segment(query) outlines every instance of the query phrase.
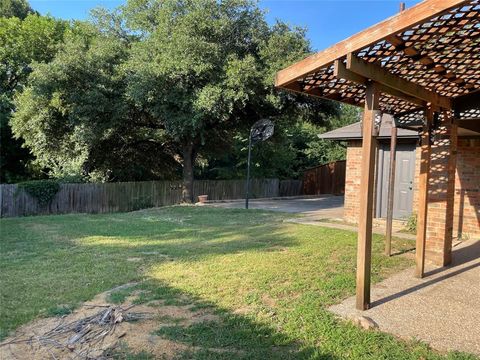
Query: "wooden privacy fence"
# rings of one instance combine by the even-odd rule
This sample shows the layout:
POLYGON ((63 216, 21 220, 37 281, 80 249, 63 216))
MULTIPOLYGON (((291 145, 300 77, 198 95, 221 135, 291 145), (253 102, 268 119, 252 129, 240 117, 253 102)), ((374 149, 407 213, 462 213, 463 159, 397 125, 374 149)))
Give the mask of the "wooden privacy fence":
MULTIPOLYGON (((132 211, 144 208, 164 206, 177 204, 181 202, 182 188, 182 181, 147 181, 143 182, 101 183, 71 184, 62 184, 54 198, 47 206, 41 206, 36 199, 23 191, 17 191, 17 184, 6 184, 0 185, 0 217, 9 217, 35 215, 79 213, 99 213, 132 211)), ((196 200, 198 195, 208 195, 209 200, 219 200, 242 199, 245 194, 245 180, 196 180, 194 184, 194 196, 196 200)), ((282 196, 294 196, 302 194, 302 180, 253 179, 251 185, 251 198, 264 198, 282 196)))
POLYGON ((304 172, 303 191, 305 195, 335 194, 334 195, 344 194, 345 190, 346 161, 336 161, 308 169, 304 172))

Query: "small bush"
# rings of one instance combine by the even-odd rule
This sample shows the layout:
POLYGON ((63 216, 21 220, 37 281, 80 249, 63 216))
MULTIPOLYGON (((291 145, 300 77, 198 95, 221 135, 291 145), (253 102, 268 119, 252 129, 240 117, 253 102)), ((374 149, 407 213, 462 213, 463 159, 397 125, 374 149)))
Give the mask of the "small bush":
POLYGON ((74 308, 74 306, 72 305, 61 305, 57 306, 51 307, 47 309, 47 315, 50 316, 57 316, 59 317, 71 314, 73 312, 74 308))
POLYGON ((405 228, 408 232, 412 233, 416 233, 417 229, 417 214, 413 212, 407 220, 405 228))
POLYGON ((31 196, 37 200, 41 206, 46 206, 55 196, 60 189, 60 185, 58 181, 54 180, 37 180, 33 181, 28 181, 17 184, 17 188, 16 195, 20 191, 24 191, 31 196))
POLYGON ((131 203, 131 210, 134 211, 150 208, 154 207, 154 206, 153 202, 149 196, 141 196, 133 199, 131 203))

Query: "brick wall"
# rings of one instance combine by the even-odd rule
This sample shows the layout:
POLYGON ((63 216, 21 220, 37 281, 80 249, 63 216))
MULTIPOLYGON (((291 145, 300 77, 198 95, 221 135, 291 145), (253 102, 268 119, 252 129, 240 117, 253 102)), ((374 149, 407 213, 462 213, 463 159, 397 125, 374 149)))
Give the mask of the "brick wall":
MULTIPOLYGON (((448 172, 449 150, 448 130, 446 130, 440 135, 446 138, 437 140, 436 144, 432 146, 432 156, 430 172, 429 213, 427 227, 426 257, 430 262, 441 264, 448 262, 448 251, 449 243, 444 241, 445 237, 454 238, 460 236, 465 239, 480 239, 480 139, 458 139, 457 152, 453 215, 453 224, 447 221, 452 211, 447 205, 447 193, 453 189, 453 177, 449 181, 448 172)), ((358 223, 358 217, 361 165, 361 141, 349 141, 347 151, 344 219, 349 222, 358 223)), ((417 146, 416 157, 413 202, 413 211, 417 213, 418 195, 418 178, 420 167, 420 148, 417 146)))
POLYGON ((453 229, 453 204, 455 177, 455 157, 450 156, 455 152, 457 142, 456 137, 449 136, 453 125, 449 124, 440 128, 435 135, 435 140, 431 147, 430 165, 430 169, 428 191, 428 208, 426 230, 425 258, 430 262, 442 266, 449 264, 451 261, 451 256, 453 229))
POLYGON ((358 223, 359 199, 361 169, 361 160, 362 156, 361 152, 362 148, 362 143, 359 139, 358 141, 349 141, 348 143, 346 159, 346 178, 345 189, 344 212, 344 220, 353 223, 358 223))
POLYGON ((457 237, 473 239, 480 239, 480 139, 465 139, 459 138, 458 143, 457 164, 455 182, 455 197, 454 214, 453 235, 457 237))
POLYGON ((417 145, 416 149, 415 160, 415 171, 414 175, 413 194, 413 203, 412 208, 414 213, 416 213, 418 208, 418 193, 419 175, 420 171, 421 153, 421 147, 417 145))

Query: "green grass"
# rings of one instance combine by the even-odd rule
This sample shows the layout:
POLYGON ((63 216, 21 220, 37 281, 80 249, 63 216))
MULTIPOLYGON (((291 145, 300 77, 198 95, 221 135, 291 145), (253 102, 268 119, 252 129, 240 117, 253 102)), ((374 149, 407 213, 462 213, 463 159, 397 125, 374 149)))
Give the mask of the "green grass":
MULTIPOLYGON (((138 303, 160 298, 167 304, 193 304, 196 310, 204 308, 220 316, 221 322, 205 322, 187 326, 178 321, 158 328, 156 335, 187 345, 190 350, 178 354, 179 358, 192 359, 476 359, 470 355, 456 353, 440 354, 417 342, 406 342, 377 331, 364 331, 347 322, 337 320, 326 308, 355 293, 355 274, 356 233, 282 221, 288 215, 270 212, 188 207, 172 207, 123 214, 28 217, 1 220, 1 253, 0 258, 1 290, 0 326, 3 337, 20 325, 39 317, 65 314, 80 303, 92 299, 96 294, 130 282, 139 282, 137 286, 113 292, 111 301, 121 302, 134 290, 142 290, 138 303)), ((412 261, 402 256, 384 257, 382 238, 374 235, 372 280, 376 281, 410 265, 412 261)), ((120 359, 150 359, 149 353, 132 354, 122 350, 113 356, 120 359)), ((412 246, 407 240, 395 240, 395 250, 405 250, 412 246)))

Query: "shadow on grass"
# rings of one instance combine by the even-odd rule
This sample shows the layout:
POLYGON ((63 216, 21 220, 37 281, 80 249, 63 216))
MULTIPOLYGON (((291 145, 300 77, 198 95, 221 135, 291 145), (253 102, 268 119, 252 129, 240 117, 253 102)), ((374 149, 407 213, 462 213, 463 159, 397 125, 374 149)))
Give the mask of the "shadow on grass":
MULTIPOLYGON (((160 319, 158 327, 149 338, 152 343, 157 342, 161 348, 161 340, 167 340, 172 343, 175 350, 172 357, 171 351, 165 351, 165 358, 184 359, 286 359, 337 359, 331 354, 319 354, 319 350, 301 343, 289 337, 273 327, 255 320, 248 315, 236 314, 202 299, 173 288, 158 280, 148 280, 143 283, 126 291, 122 289, 120 300, 129 295, 129 292, 142 290, 141 294, 135 303, 148 303, 154 301, 155 306, 176 306, 183 307, 187 306, 193 318, 200 314, 208 314, 215 315, 215 319, 209 318, 204 321, 187 321, 183 318, 168 317, 167 321, 160 319), (157 305, 160 300, 162 305, 157 305)), ((115 359, 157 359, 160 353, 136 352, 127 345, 113 350, 109 355, 115 359)), ((115 292, 112 297, 116 298, 115 292)))
POLYGON ((58 305, 67 305, 72 308, 99 293, 125 283, 142 280, 150 267, 170 261, 193 262, 200 261, 206 257, 252 251, 278 251, 298 243, 293 234, 278 226, 282 216, 262 211, 246 212, 242 210, 186 208, 158 209, 134 213, 99 215, 68 215, 2 219, 2 250, 0 254, 0 261, 2 268, 2 306, 0 310, 0 339, 8 335, 10 331, 40 315, 64 311, 58 305))
MULTIPOLYGON (((277 247, 289 247, 298 243, 293 234, 278 227, 280 215, 262 211, 251 211, 247 213, 243 210, 208 209, 208 213, 197 208, 188 208, 179 214, 169 209, 157 209, 146 212, 100 215, 76 215, 36 217, 29 218, 39 231, 49 238, 45 240, 46 246, 38 246, 28 238, 25 239, 27 249, 20 260, 29 260, 43 256, 49 256, 57 250, 70 248, 74 246, 106 253, 124 248, 130 248, 130 254, 161 253, 181 260, 185 258, 192 260, 197 257, 212 255, 221 255, 252 250, 272 251, 277 247), (60 226, 53 221, 61 218, 63 222, 60 226)), ((18 241, 5 242, 3 251, 8 252, 10 247, 17 252, 23 245, 18 241)))
POLYGON ((400 250, 392 253, 391 256, 398 256, 408 253, 414 253, 415 249, 416 248, 408 248, 406 249, 400 250))

